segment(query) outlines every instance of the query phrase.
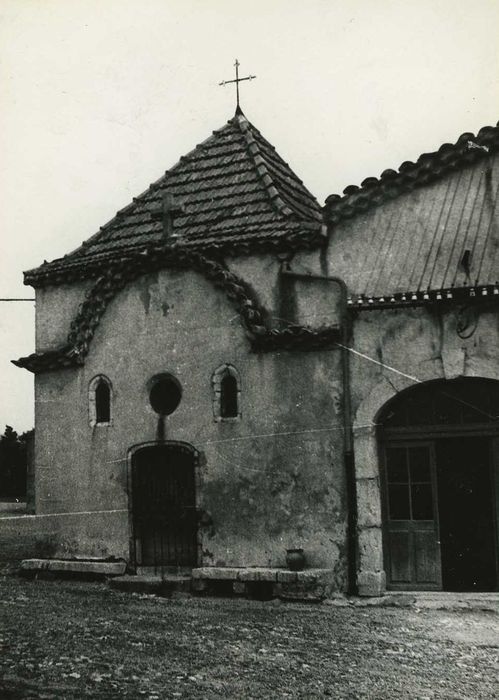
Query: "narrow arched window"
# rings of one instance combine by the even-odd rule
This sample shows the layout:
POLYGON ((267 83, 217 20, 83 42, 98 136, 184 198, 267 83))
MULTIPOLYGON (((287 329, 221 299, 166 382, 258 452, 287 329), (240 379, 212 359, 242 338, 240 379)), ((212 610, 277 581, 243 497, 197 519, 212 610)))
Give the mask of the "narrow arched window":
POLYGON ((101 379, 98 384, 95 393, 96 417, 96 424, 109 423, 110 421, 110 389, 107 383, 101 379))
POLYGON ((102 375, 99 375, 90 382, 89 389, 89 418, 91 426, 102 425, 107 426, 111 424, 112 398, 112 391, 111 384, 108 378, 102 375))
POLYGON ((214 417, 216 421, 231 420, 236 420, 241 418, 241 386, 239 374, 233 365, 224 364, 214 372, 212 379, 213 391, 213 403, 214 417))
POLYGON ((222 377, 220 391, 220 414, 222 418, 234 418, 238 416, 238 392, 237 379, 227 371, 222 377))

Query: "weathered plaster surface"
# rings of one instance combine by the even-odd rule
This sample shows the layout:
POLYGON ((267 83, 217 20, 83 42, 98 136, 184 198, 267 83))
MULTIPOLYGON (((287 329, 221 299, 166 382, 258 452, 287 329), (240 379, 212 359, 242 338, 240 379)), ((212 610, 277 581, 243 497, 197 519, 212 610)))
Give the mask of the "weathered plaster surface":
POLYGON ((333 280, 326 279, 328 274, 327 258, 318 250, 309 252, 299 252, 291 256, 284 256, 280 259, 261 256, 246 258, 236 258, 229 261, 230 269, 252 285, 260 302, 267 312, 267 320, 272 327, 284 327, 290 324, 298 324, 317 328, 329 325, 339 325, 341 319, 340 306, 341 291, 333 280), (280 274, 281 270, 286 270, 291 274, 280 274))
POLYGON ((352 347, 367 357, 352 354, 351 363, 353 415, 358 509, 358 538, 359 548, 358 575, 359 593, 366 595, 376 595, 383 591, 385 584, 382 549, 382 525, 379 463, 376 424, 378 416, 387 402, 399 392, 419 382, 443 378, 450 379, 460 376, 480 376, 499 380, 499 314, 496 307, 477 313, 477 323, 475 332, 467 339, 460 338, 455 330, 459 309, 436 310, 420 308, 411 310, 375 311, 358 314, 354 323, 352 347))
POLYGON ((55 349, 66 342, 72 320, 76 317, 80 304, 84 301, 86 292, 93 286, 93 282, 89 280, 75 284, 40 288, 36 290, 36 352, 42 352, 55 349))
MULTIPOLYGON (((345 586, 345 486, 344 482, 341 351, 253 354, 231 303, 201 275, 193 272, 164 271, 144 276, 126 287, 110 304, 95 335, 84 367, 39 375, 36 380, 36 487, 38 513, 106 511, 98 516, 80 515, 62 517, 51 528, 52 554, 69 553, 129 557, 128 495, 130 486, 127 454, 131 447, 159 439, 158 419, 148 402, 148 382, 156 373, 172 372, 182 385, 183 397, 178 409, 164 423, 164 438, 191 443, 202 455, 198 478, 198 507, 201 512, 201 566, 283 566, 286 547, 304 547, 309 565, 333 569, 339 591, 345 586), (241 378, 241 419, 232 422, 214 420, 212 373, 225 362, 235 366, 241 378), (88 384, 98 374, 107 375, 113 386, 113 426, 88 426, 88 384), (99 518, 106 518, 106 527, 96 528, 99 518)), ((418 381, 465 376, 499 377, 499 318, 494 307, 477 313, 474 329, 466 339, 457 334, 461 310, 451 306, 365 312, 353 314, 350 361, 352 409, 358 506, 358 584, 361 595, 379 595, 385 587, 377 426, 378 417, 386 402, 418 381)), ((340 322, 340 290, 338 284, 278 279, 282 260, 260 257, 231 260, 230 267, 253 287, 267 312, 269 325, 304 320, 304 313, 319 295, 309 321, 340 322)), ((43 349, 53 348, 65 340, 71 319, 83 297, 84 289, 76 285, 66 301, 62 292, 40 299, 39 332, 43 349), (50 313, 56 316, 53 340, 48 335, 50 313)), ((334 264, 319 252, 296 255, 288 264, 295 274, 335 275, 334 264)))
POLYGON ((392 198, 387 198, 379 204, 361 212, 359 207, 356 215, 342 220, 331 226, 328 253, 331 274, 340 275, 345 281, 352 295, 378 296, 401 292, 452 287, 466 287, 475 284, 492 284, 496 282, 498 233, 497 222, 497 185, 499 178, 499 155, 495 153, 470 165, 450 170, 443 177, 392 198), (461 262, 465 250, 469 250, 469 270, 461 262))
MULTIPOLYGON (((164 271, 144 276, 124 289, 110 304, 95 334, 84 367, 41 374, 36 377, 36 419, 37 513, 108 511, 113 525, 102 529, 96 537, 94 515, 79 516, 76 537, 66 527, 66 515, 55 537, 57 552, 129 557, 128 504, 129 478, 127 452, 132 446, 158 439, 158 417, 149 405, 147 384, 152 376, 162 372, 172 372, 182 385, 183 397, 178 409, 164 421, 165 439, 191 443, 203 456, 199 475, 198 506, 203 513, 201 565, 236 566, 283 566, 286 547, 304 547, 309 565, 335 569, 338 590, 344 587, 344 544, 345 514, 341 416, 338 412, 338 382, 340 378, 340 352, 252 354, 238 317, 224 294, 195 272, 164 271), (212 374, 223 362, 236 366, 241 378, 241 420, 232 422, 214 421, 212 374), (97 373, 109 377, 113 387, 113 425, 90 427, 88 417, 88 384, 97 373)), ((236 271, 260 290, 269 310, 275 301, 277 281, 262 280, 257 263, 245 260, 246 269, 236 271)), ((51 300, 48 309, 42 309, 41 319, 56 311, 51 300)))

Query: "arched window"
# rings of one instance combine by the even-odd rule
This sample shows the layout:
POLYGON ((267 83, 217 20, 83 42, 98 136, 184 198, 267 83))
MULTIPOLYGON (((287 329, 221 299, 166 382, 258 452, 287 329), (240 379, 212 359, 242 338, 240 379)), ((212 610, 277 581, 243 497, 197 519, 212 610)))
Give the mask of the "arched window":
POLYGON ((238 416, 238 391, 237 380, 233 375, 226 371, 221 380, 220 403, 220 413, 222 418, 234 418, 238 416))
POLYGON ((110 389, 108 384, 101 379, 98 384, 95 393, 96 417, 96 421, 98 424, 110 422, 110 389))
POLYGON ((108 378, 102 375, 98 375, 90 382, 89 389, 89 421, 91 426, 99 426, 97 425, 107 426, 111 424, 112 394, 111 384, 108 378))
POLYGON ((213 392, 214 390, 213 403, 214 417, 216 421, 236 420, 241 418, 241 409, 240 405, 241 389, 239 373, 233 365, 224 364, 215 371, 212 378, 213 392))

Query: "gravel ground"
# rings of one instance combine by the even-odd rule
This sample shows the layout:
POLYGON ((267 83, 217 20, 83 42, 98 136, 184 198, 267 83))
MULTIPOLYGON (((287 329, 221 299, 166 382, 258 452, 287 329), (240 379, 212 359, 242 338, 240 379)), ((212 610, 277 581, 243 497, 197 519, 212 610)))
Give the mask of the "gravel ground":
POLYGON ((499 616, 481 611, 445 611, 398 608, 354 608, 228 599, 173 598, 169 599, 117 592, 103 584, 60 581, 27 581, 7 576, 0 579, 1 698, 150 698, 311 698, 315 697, 424 700, 468 698, 473 700, 499 698, 499 616))

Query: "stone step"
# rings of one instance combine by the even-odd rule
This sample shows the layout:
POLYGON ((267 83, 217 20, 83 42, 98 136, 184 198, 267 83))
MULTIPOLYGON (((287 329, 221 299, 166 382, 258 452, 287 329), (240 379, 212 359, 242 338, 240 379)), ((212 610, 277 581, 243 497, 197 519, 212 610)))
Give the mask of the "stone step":
POLYGON ((20 574, 24 576, 31 577, 38 575, 48 574, 52 576, 71 576, 75 578, 104 578, 124 575, 126 568, 126 563, 124 560, 114 561, 90 560, 83 560, 76 559, 72 560, 31 558, 21 561, 20 568, 20 574))
POLYGON ((135 572, 137 575, 150 576, 158 576, 162 577, 171 575, 178 576, 190 576, 192 571, 192 567, 171 566, 165 565, 158 566, 137 566, 135 572))
POLYGON ((292 601, 302 601, 319 602, 328 597, 334 589, 334 570, 313 568, 300 571, 295 571, 266 567, 200 567, 192 570, 192 588, 194 592, 210 595, 236 595, 265 600, 276 598, 292 601))
POLYGON ((134 575, 126 575, 114 578, 109 582, 112 588, 122 591, 163 595, 167 596, 177 592, 227 597, 240 596, 264 600, 275 598, 292 601, 302 601, 319 602, 328 597, 333 589, 333 571, 329 569, 310 569, 297 572, 288 570, 262 567, 201 567, 190 571, 164 572, 160 574, 151 570, 139 571, 134 575))

